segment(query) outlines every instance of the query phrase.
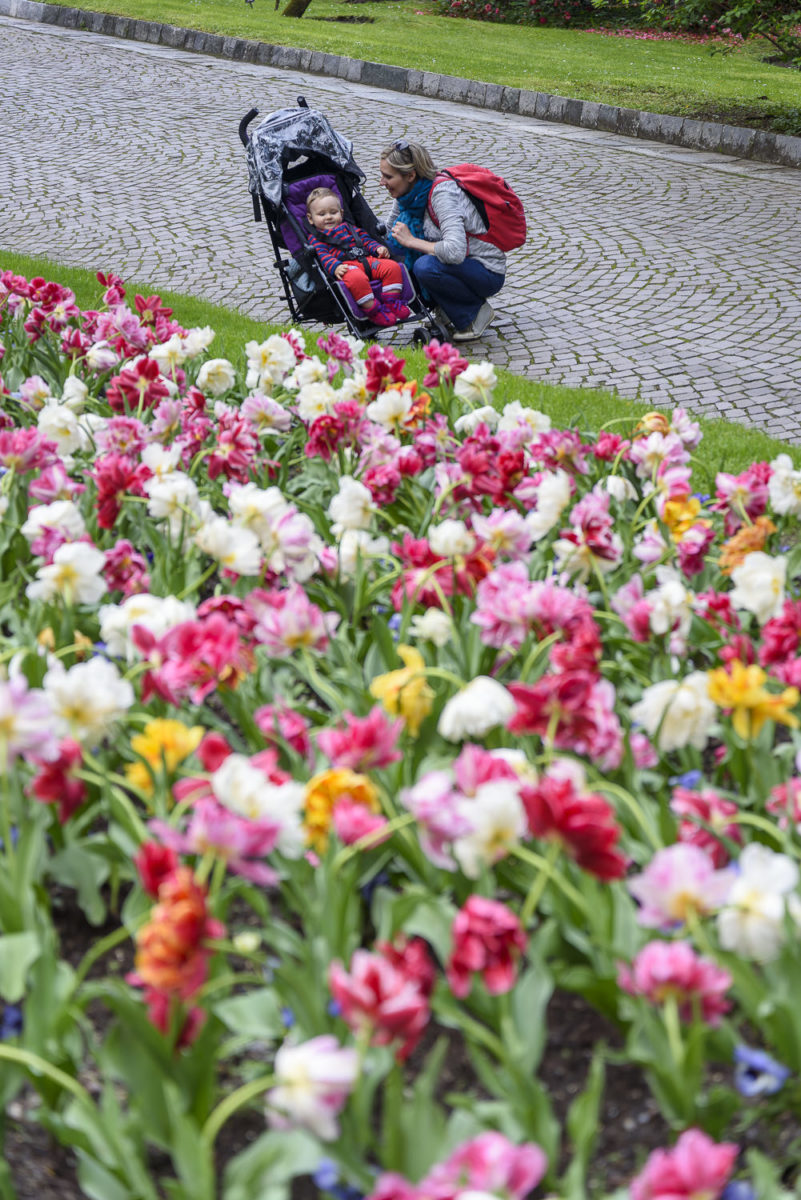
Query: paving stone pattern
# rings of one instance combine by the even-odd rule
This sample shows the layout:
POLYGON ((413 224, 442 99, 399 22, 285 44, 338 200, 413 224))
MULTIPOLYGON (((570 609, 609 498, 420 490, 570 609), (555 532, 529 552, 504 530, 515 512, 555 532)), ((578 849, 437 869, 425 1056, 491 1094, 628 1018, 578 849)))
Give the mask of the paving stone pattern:
POLYGON ((479 161, 502 172, 523 197, 531 219, 528 246, 511 256, 507 286, 497 299, 497 323, 470 352, 534 380, 611 389, 652 403, 683 403, 698 413, 756 425, 776 436, 801 442, 801 172, 783 168, 381 90, 335 80, 0 18, 0 246, 95 269, 102 268, 223 303, 260 320, 287 321, 266 228, 253 222, 237 122, 254 103, 264 114, 303 95, 355 143, 357 159, 367 174, 366 195, 379 214, 388 207, 376 172, 379 152, 388 139, 409 137, 429 145, 437 162, 479 161))

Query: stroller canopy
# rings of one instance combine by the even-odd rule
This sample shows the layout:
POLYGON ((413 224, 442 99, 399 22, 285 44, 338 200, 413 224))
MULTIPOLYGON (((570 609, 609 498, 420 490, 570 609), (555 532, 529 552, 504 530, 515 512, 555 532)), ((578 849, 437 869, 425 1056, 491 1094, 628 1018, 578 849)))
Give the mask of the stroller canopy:
POLYGON ((266 200, 277 207, 281 203, 283 171, 290 163, 304 157, 316 159, 322 156, 336 169, 350 175, 359 183, 366 177, 352 157, 352 142, 336 133, 322 113, 312 108, 300 107, 280 109, 266 116, 249 139, 247 150, 250 192, 257 195, 260 189, 266 200))

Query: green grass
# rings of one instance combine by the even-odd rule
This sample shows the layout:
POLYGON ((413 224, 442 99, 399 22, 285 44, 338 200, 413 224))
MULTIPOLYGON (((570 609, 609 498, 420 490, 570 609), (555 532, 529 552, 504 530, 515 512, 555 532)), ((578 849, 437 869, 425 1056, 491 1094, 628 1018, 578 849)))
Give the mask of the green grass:
MULTIPOLYGON (((535 382, 499 369, 494 403, 500 407, 514 400, 548 413, 556 427, 577 427, 584 431, 596 431, 605 425, 625 431, 632 421, 647 411, 649 407, 604 391, 572 388, 535 382)), ((770 460, 780 453, 789 453, 797 466, 801 468, 801 448, 770 438, 759 431, 726 422, 701 420, 704 436, 695 469, 697 486, 702 490, 713 491, 715 474, 719 469, 737 473, 756 460, 770 460)), ((163 302, 174 309, 176 319, 186 327, 211 326, 217 335, 209 352, 216 357, 225 357, 241 368, 245 364, 244 345, 251 340, 261 340, 281 327, 257 322, 234 311, 188 295, 160 291, 163 302)), ((30 278, 40 274, 73 289, 80 308, 94 308, 100 304, 102 289, 92 271, 64 266, 50 259, 27 257, 0 249, 0 271, 9 269, 30 278)), ((404 351, 407 375, 422 380, 427 364, 422 350, 410 349, 404 351)), ((126 281, 127 297, 132 304, 135 293, 149 295, 158 290, 146 282, 126 281)), ((318 333, 304 330, 308 350, 315 351, 318 333)))
POLYGON ((343 0, 314 0, 302 20, 284 19, 269 0, 247 5, 241 0, 86 0, 86 8, 268 42, 322 50, 364 59, 636 108, 801 133, 801 71, 766 64, 767 44, 757 41, 731 54, 711 53, 707 46, 673 41, 644 41, 569 30, 514 26, 459 20, 435 14, 431 0, 408 0, 353 4, 343 0), (374 18, 374 24, 342 24, 325 18, 356 15, 374 18))

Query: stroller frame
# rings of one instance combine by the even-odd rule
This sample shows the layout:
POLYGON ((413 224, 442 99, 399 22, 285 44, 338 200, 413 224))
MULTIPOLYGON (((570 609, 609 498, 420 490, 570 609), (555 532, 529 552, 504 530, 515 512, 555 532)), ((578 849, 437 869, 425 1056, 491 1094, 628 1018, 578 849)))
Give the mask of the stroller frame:
MULTIPOLYGON (((414 324, 412 343, 423 346, 435 338, 447 342, 448 335, 415 289, 409 274, 404 267, 403 302, 412 310, 410 316, 389 327, 373 325, 368 314, 359 315, 357 307, 342 283, 326 274, 313 250, 306 243, 306 231, 286 203, 290 184, 323 175, 331 177, 342 199, 345 220, 363 228, 380 243, 386 235, 386 227, 378 221, 361 192, 364 174, 349 154, 350 145, 331 131, 325 118, 321 118, 334 138, 347 152, 347 162, 336 162, 324 153, 305 149, 300 155, 285 147, 281 151, 280 200, 277 195, 278 182, 272 184, 273 196, 267 195, 262 181, 251 165, 251 196, 255 221, 266 223, 273 249, 273 265, 278 271, 292 321, 299 323, 345 323, 353 336, 374 340, 392 333, 398 326, 414 324), (293 286, 288 269, 293 260, 315 283, 314 290, 305 295, 293 286), (299 244, 293 255, 285 239, 290 229, 299 244)), ((254 150, 248 127, 260 111, 254 107, 239 122, 239 136, 251 162, 254 150)), ((297 101, 299 109, 310 109, 304 97, 299 95, 297 101)))

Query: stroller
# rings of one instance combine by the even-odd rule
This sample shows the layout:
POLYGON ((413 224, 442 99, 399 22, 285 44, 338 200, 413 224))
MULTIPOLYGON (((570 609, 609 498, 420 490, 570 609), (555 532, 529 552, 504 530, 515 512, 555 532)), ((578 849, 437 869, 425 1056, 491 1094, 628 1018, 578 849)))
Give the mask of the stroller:
MULTIPOLYGON (((390 327, 374 325, 341 282, 327 275, 307 242, 306 198, 315 187, 329 187, 340 197, 346 221, 362 228, 380 243, 387 232, 370 208, 360 190, 365 176, 352 157, 352 143, 335 132, 323 114, 310 108, 302 95, 296 108, 283 108, 265 117, 250 136, 248 127, 259 111, 253 107, 239 123, 239 136, 246 150, 254 221, 266 220, 274 252, 274 266, 278 269, 293 322, 345 323, 355 336, 373 339, 404 324, 414 324, 413 343, 423 345, 435 338, 446 342, 447 335, 415 289, 407 270, 402 267, 403 287, 398 299, 412 311, 410 316, 390 327)), ((373 282, 373 291, 381 286, 373 282)))

